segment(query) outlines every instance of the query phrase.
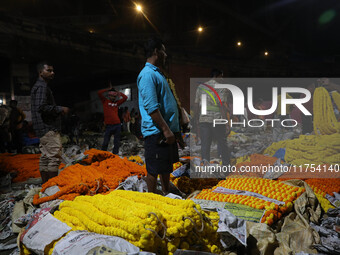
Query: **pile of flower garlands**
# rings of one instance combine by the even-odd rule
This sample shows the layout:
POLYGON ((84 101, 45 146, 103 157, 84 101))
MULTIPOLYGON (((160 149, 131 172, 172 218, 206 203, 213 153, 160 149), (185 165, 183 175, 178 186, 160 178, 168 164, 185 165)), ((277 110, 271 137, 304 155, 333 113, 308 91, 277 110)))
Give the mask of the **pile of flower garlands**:
POLYGON ((326 194, 333 196, 334 196, 333 192, 335 192, 340 193, 340 179, 336 178, 331 179, 329 178, 315 178, 311 179, 308 179, 304 181, 312 188, 314 192, 321 194, 322 196, 326 196, 326 194))
POLYGON ((332 96, 333 100, 336 105, 338 110, 340 111, 340 93, 339 93, 335 91, 333 93, 332 91, 332 96))
POLYGON ((313 120, 314 130, 315 134, 328 135, 336 133, 340 133, 340 123, 336 119, 331 98, 327 90, 323 87, 319 87, 315 89, 313 100, 313 120))
POLYGON ((94 162, 101 161, 102 161, 109 158, 113 158, 115 156, 111 152, 99 150, 93 148, 84 152, 85 155, 87 155, 87 158, 83 159, 81 163, 88 164, 88 165, 94 162))
POLYGON ((79 196, 72 201, 65 201, 59 205, 59 210, 54 213, 55 217, 69 225, 74 230, 86 230, 102 234, 121 237, 145 251, 155 252, 157 254, 173 254, 178 248, 185 249, 196 249, 216 253, 220 252, 217 231, 217 221, 213 224, 199 206, 190 200, 183 200, 173 199, 150 193, 142 193, 130 191, 116 190, 106 195, 99 194, 94 196, 79 196))
MULTIPOLYGON (((39 166, 39 162, 40 154, 16 154, 16 155, 8 153, 0 153, 0 167, 1 171, 8 172, 16 172, 16 177, 11 181, 16 182, 23 182, 31 178, 40 178, 39 166)), ((61 164, 59 168, 62 168, 66 165, 61 164)))
POLYGON ((293 201, 297 199, 305 190, 301 188, 289 185, 279 181, 259 178, 230 177, 219 182, 216 186, 211 189, 202 190, 195 198, 198 199, 212 200, 214 201, 234 203, 246 205, 255 209, 262 209, 266 210, 260 222, 270 225, 274 222, 282 217, 282 215, 290 211, 293 206, 293 201), (225 194, 214 192, 217 187, 222 187, 233 190, 239 190, 257 193, 268 198, 283 202, 282 205, 252 196, 232 194, 225 194))
POLYGON ((302 135, 297 139, 281 141, 274 143, 265 150, 263 154, 274 155, 277 150, 281 148, 286 148, 285 157, 285 161, 293 165, 315 164, 318 165, 327 164, 329 165, 334 164, 338 164, 340 161, 340 151, 339 153, 340 145, 340 133, 336 133, 331 135, 302 135))
MULTIPOLYGON (((326 89, 322 87, 318 87, 314 92, 313 105, 313 122, 315 135, 301 135, 298 139, 282 141, 273 144, 264 151, 264 154, 273 155, 279 148, 286 148, 285 161, 293 165, 312 164, 335 164, 340 162, 339 143, 340 145, 340 123, 336 119, 331 99, 329 94, 326 89)), ((333 93, 333 98, 336 103, 339 103, 339 93, 333 93)))
POLYGON ((99 193, 106 193, 118 187, 119 183, 125 180, 127 177, 135 175, 141 176, 142 175, 146 175, 146 171, 145 167, 129 161, 126 158, 122 159, 117 156, 112 156, 114 157, 99 162, 95 162, 88 166, 84 166, 79 164, 69 166, 62 171, 58 176, 51 179, 47 182, 43 184, 41 192, 43 192, 49 187, 57 185, 61 190, 51 196, 43 197, 40 198, 39 195, 35 195, 33 202, 35 205, 56 199, 69 200, 73 200, 76 196, 83 195, 93 195, 99 193))
POLYGON ((176 177, 171 177, 172 182, 178 189, 184 193, 189 194, 190 194, 196 190, 208 189, 213 187, 214 186, 221 180, 213 178, 208 178, 202 179, 204 178, 197 179, 199 178, 192 179, 186 176, 180 176, 182 177, 174 178, 176 177))
POLYGON ((329 196, 334 196, 333 192, 335 192, 340 193, 340 179, 336 178, 331 179, 323 178, 316 178, 312 179, 308 179, 304 181, 312 188, 325 212, 326 212, 330 209, 335 207, 325 198, 326 194, 331 195, 329 196))

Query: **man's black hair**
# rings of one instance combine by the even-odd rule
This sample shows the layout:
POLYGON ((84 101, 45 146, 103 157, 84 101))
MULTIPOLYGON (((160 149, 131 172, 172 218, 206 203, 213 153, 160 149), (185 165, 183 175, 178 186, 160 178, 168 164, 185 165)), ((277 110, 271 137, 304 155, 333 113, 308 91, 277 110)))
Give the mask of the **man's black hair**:
POLYGON ((211 77, 217 77, 221 75, 223 75, 223 71, 219 69, 215 68, 214 67, 211 71, 211 77))
POLYGON ((153 38, 149 38, 147 42, 145 42, 144 46, 145 54, 146 58, 148 58, 152 56, 155 49, 161 50, 160 49, 162 48, 163 42, 160 38, 156 37, 151 37, 153 38))
POLYGON ((36 67, 37 68, 37 72, 39 73, 43 70, 45 65, 52 66, 52 64, 50 62, 46 61, 42 61, 38 63, 36 67))

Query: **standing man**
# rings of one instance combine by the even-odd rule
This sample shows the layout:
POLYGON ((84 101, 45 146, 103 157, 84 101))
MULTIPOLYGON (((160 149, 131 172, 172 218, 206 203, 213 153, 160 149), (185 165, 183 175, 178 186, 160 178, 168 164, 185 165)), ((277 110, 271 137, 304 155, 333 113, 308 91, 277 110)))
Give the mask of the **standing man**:
POLYGON ((217 125, 213 128, 213 119, 228 119, 227 101, 229 92, 227 89, 218 89, 214 86, 220 82, 218 82, 223 76, 222 70, 216 69, 212 69, 211 74, 212 79, 203 84, 199 85, 196 92, 195 105, 196 103, 195 110, 196 119, 197 125, 198 124, 201 142, 201 156, 204 161, 210 162, 210 158, 211 146, 213 139, 217 141, 218 156, 221 156, 223 165, 228 165, 230 162, 230 153, 227 146, 227 137, 230 132, 230 128, 229 125, 217 125), (204 115, 200 114, 201 95, 204 94, 209 94, 212 96, 207 96, 207 114, 204 115), (218 94, 224 106, 220 106, 214 103, 219 100, 213 92, 212 89, 214 89, 218 94))
POLYGON ((106 126, 102 148, 102 150, 106 151, 110 140, 111 136, 114 135, 114 146, 112 152, 114 154, 118 154, 120 145, 121 123, 120 119, 118 115, 118 107, 127 100, 127 96, 124 94, 115 90, 113 87, 109 89, 103 89, 98 91, 98 95, 103 104, 104 114, 104 122, 106 126), (107 99, 104 95, 105 92, 107 92, 107 99))
POLYGON ((157 38, 153 38, 148 40, 145 46, 145 50, 147 61, 144 67, 137 78, 137 84, 139 92, 139 107, 142 119, 141 124, 141 130, 145 140, 144 144, 145 150, 145 159, 147 171, 147 175, 146 180, 149 192, 156 192, 157 177, 160 175, 163 193, 167 194, 169 191, 169 181, 172 170, 172 164, 178 161, 178 150, 174 133, 179 131, 179 116, 176 101, 167 82, 165 77, 162 73, 159 68, 164 66, 167 55, 165 51, 165 47, 161 40, 157 38))
POLYGON ((62 150, 62 146, 60 134, 61 126, 61 115, 69 113, 69 108, 56 105, 52 92, 48 85, 54 79, 54 70, 52 65, 47 62, 42 62, 37 65, 37 69, 39 76, 31 91, 31 107, 33 127, 37 136, 40 138, 40 142, 39 146, 41 153, 39 165, 39 170, 41 174, 42 182, 43 183, 58 175, 58 169, 61 162, 62 150))

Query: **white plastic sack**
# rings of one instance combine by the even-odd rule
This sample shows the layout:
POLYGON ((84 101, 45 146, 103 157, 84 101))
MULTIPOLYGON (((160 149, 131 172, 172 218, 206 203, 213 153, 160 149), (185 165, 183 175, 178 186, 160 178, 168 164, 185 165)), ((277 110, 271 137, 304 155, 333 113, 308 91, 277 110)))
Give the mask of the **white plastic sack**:
MULTIPOLYGON (((66 224, 60 221, 54 217, 49 213, 48 213, 33 226, 30 228, 23 238, 23 243, 28 249, 33 251, 39 255, 43 255, 45 247, 54 241, 60 238, 66 233, 72 229, 66 224)), ((77 253, 80 254, 82 253, 77 253)))
MULTIPOLYGON (((237 239, 242 245, 247 246, 247 236, 246 221, 238 218, 227 210, 223 209, 217 209, 218 214, 219 212, 220 220, 218 224, 219 228, 218 228, 217 232, 221 234, 226 232, 228 233, 237 239)), ((227 241, 231 238, 228 238, 228 240, 222 238, 223 242, 227 241)))
POLYGON ((144 252, 140 252, 140 249, 127 241, 119 237, 103 235, 95 233, 84 231, 73 231, 68 234, 55 245, 52 255, 58 255, 81 254, 86 254, 90 251, 95 248, 104 246, 113 250, 124 252, 128 255, 152 255, 155 253, 144 252))

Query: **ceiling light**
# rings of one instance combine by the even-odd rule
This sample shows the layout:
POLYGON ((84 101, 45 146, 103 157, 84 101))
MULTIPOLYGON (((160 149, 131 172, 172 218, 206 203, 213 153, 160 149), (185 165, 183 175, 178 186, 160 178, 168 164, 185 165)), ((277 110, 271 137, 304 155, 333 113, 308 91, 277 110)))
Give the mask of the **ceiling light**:
POLYGON ((142 12, 143 10, 142 11, 142 6, 138 4, 136 4, 136 9, 138 12, 142 12))

